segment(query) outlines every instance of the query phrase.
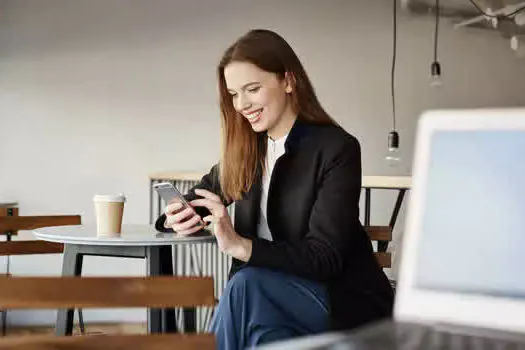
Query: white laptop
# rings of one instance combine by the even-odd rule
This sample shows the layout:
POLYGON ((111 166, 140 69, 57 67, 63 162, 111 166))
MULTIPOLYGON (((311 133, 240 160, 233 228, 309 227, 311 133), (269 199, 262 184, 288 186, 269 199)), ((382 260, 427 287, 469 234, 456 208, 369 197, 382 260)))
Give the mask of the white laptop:
POLYGON ((304 349, 514 349, 525 349, 525 109, 487 109, 430 111, 423 114, 419 120, 413 166, 413 181, 402 245, 400 270, 394 310, 394 322, 389 321, 365 327, 345 338, 326 342, 318 347, 304 347, 304 349))
POLYGON ((448 323, 525 333, 525 109, 472 110, 428 112, 422 116, 419 123, 413 171, 413 185, 404 235, 400 273, 395 305, 395 319, 400 321, 434 323, 448 323))

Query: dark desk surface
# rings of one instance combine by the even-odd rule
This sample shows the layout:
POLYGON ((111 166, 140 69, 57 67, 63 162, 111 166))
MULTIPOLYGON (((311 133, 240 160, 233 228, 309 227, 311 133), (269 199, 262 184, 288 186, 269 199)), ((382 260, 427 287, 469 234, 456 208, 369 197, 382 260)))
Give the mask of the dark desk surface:
POLYGON ((481 350, 496 349, 525 349, 525 334, 514 333, 490 330, 446 327, 435 328, 413 324, 387 322, 372 325, 353 332, 328 333, 320 335, 300 338, 271 344, 261 347, 260 350, 283 350, 287 349, 302 350, 374 350, 429 349, 477 349, 481 350), (472 334, 467 336, 464 334, 472 334))

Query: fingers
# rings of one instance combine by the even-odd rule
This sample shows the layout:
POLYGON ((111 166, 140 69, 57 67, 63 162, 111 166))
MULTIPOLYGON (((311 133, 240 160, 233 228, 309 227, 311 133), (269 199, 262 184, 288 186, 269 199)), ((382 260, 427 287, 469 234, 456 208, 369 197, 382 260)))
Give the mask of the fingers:
POLYGON ((181 231, 177 231, 176 230, 177 234, 187 236, 185 235, 190 235, 199 231, 203 229, 205 227, 201 225, 199 225, 192 228, 185 230, 181 231))
POLYGON ((188 231, 196 232, 197 231, 203 228, 203 226, 201 223, 201 219, 197 214, 190 219, 186 221, 180 223, 176 223, 170 226, 176 232, 180 234, 189 234, 188 231), (196 225, 199 228, 195 230, 196 225))
POLYGON ((191 208, 187 208, 181 211, 180 211, 175 214, 167 214, 166 217, 166 225, 172 226, 173 225, 181 222, 189 218, 194 215, 195 215, 195 213, 191 208))
POLYGON ((200 216, 196 214, 194 208, 184 208, 183 204, 178 200, 172 202, 167 205, 165 209, 166 219, 164 225, 167 228, 171 228, 177 233, 181 235, 188 235, 199 231, 205 227, 205 224, 202 220, 200 216))

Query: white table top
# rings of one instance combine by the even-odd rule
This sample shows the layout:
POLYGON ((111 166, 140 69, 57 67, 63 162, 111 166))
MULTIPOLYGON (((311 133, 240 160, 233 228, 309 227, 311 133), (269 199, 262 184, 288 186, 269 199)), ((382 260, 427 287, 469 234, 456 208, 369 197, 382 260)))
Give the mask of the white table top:
POLYGON ((18 206, 18 202, 15 201, 5 200, 0 199, 0 207, 14 207, 18 206))
POLYGON ((362 181, 362 187, 365 188, 390 189, 410 189, 412 186, 412 176, 363 176, 362 181))
POLYGON ((178 244, 187 244, 211 242, 215 241, 215 237, 209 234, 203 234, 187 236, 181 236, 171 233, 160 233, 151 225, 123 225, 121 237, 103 236, 97 236, 96 225, 79 225, 77 226, 71 226, 49 227, 33 230, 35 237, 41 240, 69 244, 92 245, 117 246, 152 246, 178 244))

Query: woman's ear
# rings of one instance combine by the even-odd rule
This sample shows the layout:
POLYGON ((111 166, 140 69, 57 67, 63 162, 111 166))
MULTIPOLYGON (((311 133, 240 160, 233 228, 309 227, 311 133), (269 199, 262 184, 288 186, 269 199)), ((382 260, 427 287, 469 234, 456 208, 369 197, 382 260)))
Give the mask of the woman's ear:
POLYGON ((296 82, 294 74, 290 72, 286 72, 285 75, 285 92, 288 93, 288 94, 292 92, 295 87, 296 82))

